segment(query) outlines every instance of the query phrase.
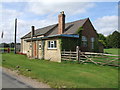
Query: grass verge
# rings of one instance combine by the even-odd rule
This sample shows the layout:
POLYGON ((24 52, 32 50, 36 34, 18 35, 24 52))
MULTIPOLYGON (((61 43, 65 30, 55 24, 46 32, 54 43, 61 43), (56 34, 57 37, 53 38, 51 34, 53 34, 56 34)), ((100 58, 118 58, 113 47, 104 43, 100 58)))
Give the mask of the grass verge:
POLYGON ((119 49, 117 48, 110 48, 108 49, 104 49, 104 52, 110 54, 118 55, 119 54, 118 51, 120 51, 120 47, 119 49))
POLYGON ((118 88, 118 68, 114 67, 106 66, 102 66, 91 64, 79 64, 73 63, 75 64, 65 62, 61 63, 52 62, 44 60, 32 59, 28 59, 26 56, 22 55, 16 55, 11 53, 9 54, 2 54, 3 56, 3 64, 2 62, 3 67, 9 68, 12 69, 19 70, 19 73, 26 76, 33 78, 48 84, 49 85, 54 88, 118 88), (20 68, 16 68, 19 64, 20 68), (32 71, 28 71, 28 69, 30 70, 32 71))

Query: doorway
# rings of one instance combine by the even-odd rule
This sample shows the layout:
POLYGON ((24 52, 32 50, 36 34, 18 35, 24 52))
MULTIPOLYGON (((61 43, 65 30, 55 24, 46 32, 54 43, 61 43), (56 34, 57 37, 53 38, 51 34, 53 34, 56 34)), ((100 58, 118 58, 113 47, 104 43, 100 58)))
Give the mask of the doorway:
POLYGON ((37 41, 33 42, 33 57, 36 58, 37 58, 37 42, 35 42, 37 41))

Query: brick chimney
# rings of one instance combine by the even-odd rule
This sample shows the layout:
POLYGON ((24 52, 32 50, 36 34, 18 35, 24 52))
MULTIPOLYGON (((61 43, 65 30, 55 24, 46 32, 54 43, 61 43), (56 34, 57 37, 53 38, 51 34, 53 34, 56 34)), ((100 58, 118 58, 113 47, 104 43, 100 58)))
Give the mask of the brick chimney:
POLYGON ((33 26, 31 26, 31 37, 33 37, 35 33, 35 27, 33 26))
POLYGON ((63 10, 61 13, 60 11, 60 14, 58 16, 58 34, 63 34, 65 29, 65 15, 63 10))

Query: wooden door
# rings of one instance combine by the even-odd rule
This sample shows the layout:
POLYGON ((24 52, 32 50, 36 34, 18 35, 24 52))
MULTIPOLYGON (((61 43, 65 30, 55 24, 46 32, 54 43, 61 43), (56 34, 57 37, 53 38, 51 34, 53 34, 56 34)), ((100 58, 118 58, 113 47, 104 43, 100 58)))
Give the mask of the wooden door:
POLYGON ((34 46, 33 53, 34 57, 37 58, 37 47, 36 42, 34 42, 34 46))

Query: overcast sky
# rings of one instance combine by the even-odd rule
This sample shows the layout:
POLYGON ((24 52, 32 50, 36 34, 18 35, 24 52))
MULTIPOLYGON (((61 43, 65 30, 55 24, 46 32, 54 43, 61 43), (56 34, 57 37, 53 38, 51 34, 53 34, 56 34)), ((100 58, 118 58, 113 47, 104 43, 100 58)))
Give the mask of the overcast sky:
POLYGON ((58 14, 62 11, 64 11, 66 15, 66 22, 71 22, 73 21, 82 19, 87 18, 89 17, 93 25, 97 31, 99 33, 103 33, 101 34, 107 35, 118 29, 118 3, 116 2, 48 2, 43 1, 39 2, 1 2, 0 5, 0 23, 2 20, 2 23, 0 25, 0 34, 1 34, 3 30, 4 34, 3 42, 12 42, 14 39, 14 22, 15 18, 18 18, 18 25, 17 38, 17 42, 20 42, 20 38, 26 34, 30 31, 32 25, 34 25, 36 29, 39 28, 53 24, 57 23, 58 21, 58 14))

